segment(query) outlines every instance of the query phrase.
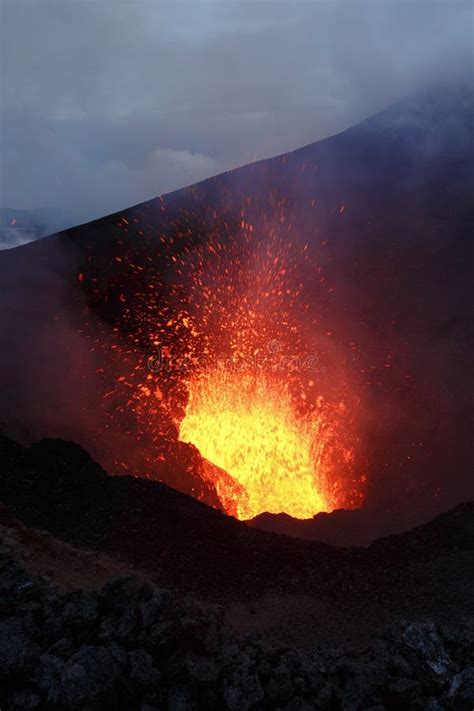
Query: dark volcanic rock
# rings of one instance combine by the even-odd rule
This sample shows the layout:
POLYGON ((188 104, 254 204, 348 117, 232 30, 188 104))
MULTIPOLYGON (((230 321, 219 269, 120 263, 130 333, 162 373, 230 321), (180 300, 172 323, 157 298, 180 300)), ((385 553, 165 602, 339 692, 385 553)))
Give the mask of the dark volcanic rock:
MULTIPOLYGON (((450 624, 473 616, 474 553, 474 505, 466 503, 407 533, 380 539, 365 549, 345 549, 258 531, 162 484, 128 477, 108 477, 83 450, 69 443, 49 440, 27 450, 8 444, 6 458, 0 460, 0 498, 25 524, 45 530, 69 543, 113 556, 158 583, 161 592, 135 579, 108 584, 98 600, 86 593, 76 593, 60 613, 48 602, 41 624, 42 643, 53 645, 63 639, 65 626, 77 645, 88 640, 88 631, 100 616, 98 641, 111 637, 121 644, 133 633, 145 633, 147 651, 162 650, 187 633, 188 626, 200 627, 200 611, 189 602, 186 617, 179 620, 161 617, 172 601, 169 591, 190 592, 203 599, 227 606, 244 604, 257 611, 267 598, 279 600, 280 615, 287 617, 284 641, 311 646, 349 641, 362 646, 378 628, 407 619, 450 624), (286 608, 287 595, 293 599, 298 609, 286 608), (305 605, 310 607, 308 613, 314 621, 307 625, 305 605)), ((14 616, 18 604, 30 606, 29 628, 38 623, 36 609, 41 581, 27 579, 13 560, 4 560, 0 588, 0 609, 5 616, 14 616)), ((215 645, 209 632, 205 643, 215 645)))
POLYGON ((433 624, 420 625, 408 624, 403 631, 400 641, 402 653, 416 671, 416 677, 420 680, 433 684, 440 683, 456 671, 456 667, 446 651, 443 640, 440 636, 439 632, 433 624))
POLYGON ((53 709, 66 709, 105 708, 117 706, 117 685, 121 670, 110 651, 106 647, 84 645, 77 653, 72 656, 66 664, 59 680, 51 685, 48 695, 48 705, 53 709))
POLYGON ((40 470, 49 469, 51 476, 70 477, 75 480, 96 482, 98 478, 107 476, 105 472, 90 456, 83 448, 73 442, 54 439, 43 439, 33 445, 25 451, 24 464, 40 470))
POLYGON ((41 707, 41 700, 39 696, 28 690, 22 690, 11 693, 7 698, 7 708, 11 711, 33 711, 41 707))
MULTIPOLYGON (((223 624, 220 608, 199 604, 195 599, 173 595, 138 577, 112 579, 100 592, 60 592, 29 577, 18 561, 11 559, 6 571, 14 567, 33 588, 39 605, 35 612, 37 624, 31 625, 31 609, 25 604, 18 606, 16 616, 0 620, 0 708, 12 711, 45 708, 56 711, 116 709, 167 709, 231 711, 277 709, 304 711, 316 708, 329 711, 420 709, 471 709, 473 695, 474 673, 470 663, 473 643, 466 634, 466 625, 439 628, 432 624, 408 623, 395 627, 362 653, 341 649, 322 655, 306 654, 252 636, 237 634, 223 624), (42 617, 54 610, 64 622, 62 639, 45 649, 42 617)), ((3 562, 10 556, 4 548, 0 548, 3 562)))
POLYGON ((463 671, 453 677, 445 702, 451 707, 459 711, 471 711, 474 699, 474 666, 463 671))
POLYGON ((153 658, 146 652, 142 649, 138 649, 128 654, 129 676, 130 680, 136 684, 138 688, 159 687, 160 681, 160 674, 159 670, 153 667, 153 658))
POLYGON ((41 577, 30 574, 16 555, 12 529, 6 529, 0 551, 0 709, 52 708, 58 711, 114 709, 216 709, 283 709, 299 711, 316 708, 329 711, 421 709, 469 709, 473 692, 474 647, 472 596, 473 505, 462 506, 409 533, 379 540, 367 549, 347 550, 255 531, 161 484, 106 476, 78 447, 49 442, 30 451, 7 445, 0 476, 0 494, 25 520, 47 528, 76 543, 85 543, 118 555, 150 571, 155 580, 133 575, 112 578, 98 591, 75 590, 61 594, 41 577), (303 613, 309 598, 325 603, 325 617, 305 621, 297 643, 313 640, 307 652, 251 633, 238 633, 229 625, 226 610, 214 600, 247 599, 262 591, 282 596, 283 605, 294 597, 296 584, 303 613), (333 625, 342 628, 327 647, 322 643, 333 625), (342 637, 346 624, 352 624, 353 637, 342 637), (92 493, 85 516, 82 503, 92 493), (162 586, 163 579, 171 583, 170 591, 162 586))
POLYGON ((37 663, 40 653, 40 649, 38 645, 32 642, 24 632, 22 621, 20 618, 8 618, 0 623, 0 676, 7 677, 11 675, 27 673, 37 663))
POLYGON ((4 466, 8 466, 10 460, 18 460, 18 459, 24 451, 22 447, 11 439, 1 434, 0 435, 0 458, 4 466))

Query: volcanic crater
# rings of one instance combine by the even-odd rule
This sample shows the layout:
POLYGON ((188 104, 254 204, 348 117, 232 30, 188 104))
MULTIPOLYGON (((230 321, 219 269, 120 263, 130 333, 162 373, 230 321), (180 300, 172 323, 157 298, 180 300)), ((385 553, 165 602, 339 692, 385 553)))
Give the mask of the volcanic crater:
POLYGON ((9 510, 2 510, 0 637, 0 704, 13 708, 309 709, 470 709, 473 684, 472 618, 473 487, 472 468, 472 183, 472 86, 414 96, 340 134, 281 156, 246 166, 36 242, 0 253, 0 390, 1 396, 0 499, 9 510), (87 591, 62 591, 64 565, 87 591))

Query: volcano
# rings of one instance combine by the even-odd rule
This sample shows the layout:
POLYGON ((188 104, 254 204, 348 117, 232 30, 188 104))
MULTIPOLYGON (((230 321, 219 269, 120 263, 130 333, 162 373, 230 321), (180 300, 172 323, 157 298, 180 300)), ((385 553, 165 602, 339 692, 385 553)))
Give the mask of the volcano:
POLYGON ((254 163, 84 225, 0 254, 2 428, 24 444, 43 436, 75 439, 111 472, 159 480, 239 519, 264 519, 264 527, 318 538, 317 514, 342 509, 350 521, 347 543, 367 542, 381 533, 403 529, 472 496, 471 403, 472 295, 472 90, 462 86, 412 97, 342 133, 278 157, 254 163))

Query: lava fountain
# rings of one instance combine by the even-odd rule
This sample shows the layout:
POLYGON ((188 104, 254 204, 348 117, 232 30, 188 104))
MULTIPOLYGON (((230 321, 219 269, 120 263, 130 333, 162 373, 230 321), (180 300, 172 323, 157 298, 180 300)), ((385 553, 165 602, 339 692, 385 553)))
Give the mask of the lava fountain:
POLYGON ((196 283, 192 300, 197 305, 190 319, 196 333, 204 332, 206 359, 186 379, 188 403, 178 429, 181 440, 195 445, 207 462, 203 472, 215 488, 225 510, 241 519, 249 519, 263 512, 285 513, 298 518, 308 518, 319 512, 332 510, 342 504, 352 506, 360 503, 361 495, 351 485, 341 492, 341 481, 354 464, 354 442, 350 442, 349 412, 340 397, 327 400, 317 388, 323 374, 319 366, 314 335, 315 325, 309 314, 309 298, 305 298, 303 276, 314 277, 314 270, 308 267, 307 245, 298 245, 267 229, 265 238, 260 241, 248 230, 243 241, 245 249, 230 248, 231 260, 221 242, 211 253, 219 258, 214 262, 206 258, 207 271, 201 267, 187 272, 187 283, 196 283), (229 356, 222 361, 218 358, 223 349, 229 356))
POLYGON ((180 425, 180 436, 182 440, 195 444, 205 458, 227 472, 240 487, 236 490, 228 485, 227 479, 217 476, 214 481, 220 501, 234 504, 237 516, 242 519, 249 519, 264 511, 275 513, 284 511, 295 517, 308 518, 318 512, 332 507, 327 491, 327 472, 325 468, 325 451, 330 436, 321 416, 302 417, 298 415, 287 389, 279 383, 263 374, 243 374, 216 370, 197 377, 189 383, 189 400, 185 416, 180 425))
MULTIPOLYGON (((340 507, 354 508, 362 504, 365 478, 355 424, 358 399, 346 368, 354 353, 335 343, 324 316, 325 303, 334 299, 333 289, 327 284, 317 254, 312 253, 309 245, 291 235, 291 219, 287 223, 280 203, 269 221, 263 216, 258 227, 242 221, 239 229, 207 232, 205 241, 187 243, 188 233, 170 239, 170 257, 163 276, 149 277, 143 292, 123 295, 127 329, 134 341, 160 353, 159 367, 152 373, 138 365, 132 372, 119 378, 128 390, 128 407, 133 406, 141 430, 159 449, 161 433, 157 414, 167 411, 182 443, 195 445, 202 457, 202 468, 198 474, 216 493, 223 511, 246 520, 264 512, 285 513, 301 519, 340 507), (161 354, 166 353, 167 367, 161 361, 161 354)), ((156 472, 160 478, 159 458, 155 456, 156 472)))

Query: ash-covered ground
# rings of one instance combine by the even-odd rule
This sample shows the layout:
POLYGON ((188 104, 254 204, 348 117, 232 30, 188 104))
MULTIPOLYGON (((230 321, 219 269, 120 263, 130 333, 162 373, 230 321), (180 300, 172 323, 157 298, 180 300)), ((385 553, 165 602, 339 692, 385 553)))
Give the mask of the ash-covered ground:
POLYGON ((339 548, 255 530, 159 483, 124 477, 109 477, 78 445, 46 439, 27 449, 4 437, 0 449, 1 548, 0 701, 1 709, 323 709, 471 709, 474 696, 474 504, 464 504, 407 533, 382 539, 365 548, 339 548))

